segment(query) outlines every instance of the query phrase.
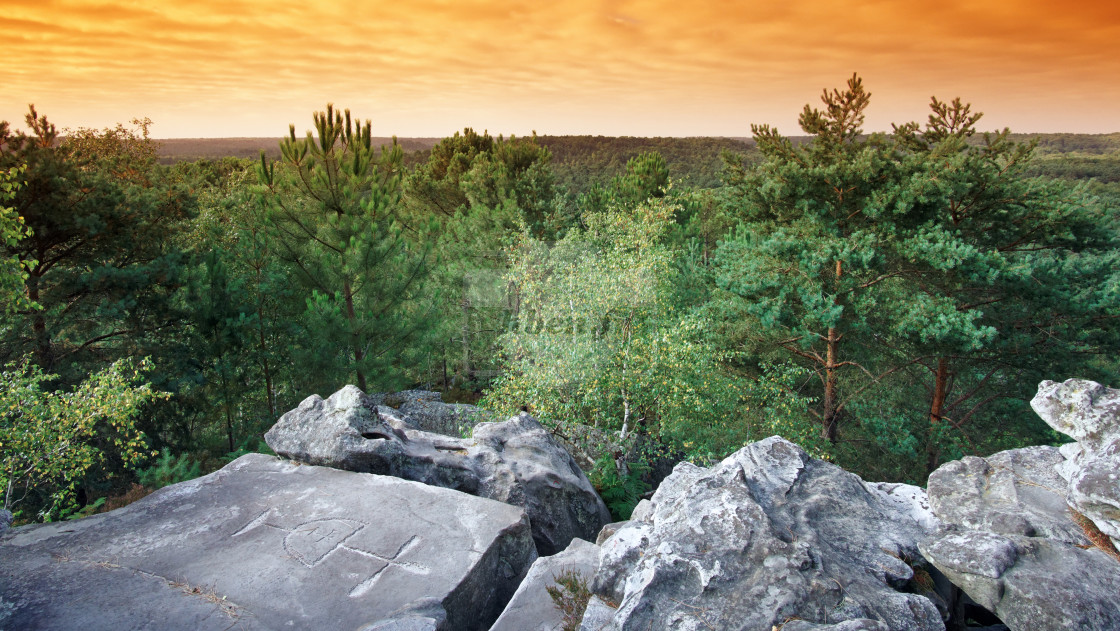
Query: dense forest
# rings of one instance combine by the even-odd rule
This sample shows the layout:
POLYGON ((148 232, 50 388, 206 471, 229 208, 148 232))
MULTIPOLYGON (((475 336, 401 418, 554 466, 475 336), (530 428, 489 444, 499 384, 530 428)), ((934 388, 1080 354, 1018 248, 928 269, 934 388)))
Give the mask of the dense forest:
POLYGON ((524 406, 565 437, 580 425, 616 433, 626 457, 601 459, 591 475, 605 495, 638 495, 653 461, 711 462, 749 442, 777 433, 869 479, 920 483, 945 460, 1060 439, 1026 405, 1041 380, 1079 377, 1120 384, 1120 134, 1026 136, 982 129, 982 118, 963 102, 932 100, 925 122, 899 122, 890 133, 863 133, 870 96, 857 76, 800 115, 801 136, 787 138, 765 124, 752 126, 752 139, 494 136, 469 129, 443 140, 375 138, 370 124, 331 106, 314 114, 306 136, 292 132, 263 153, 233 139, 226 144, 152 141, 146 118, 109 129, 59 129, 32 106, 21 129, 0 122, 0 496, 19 521, 60 520, 124 504, 159 486, 214 470, 241 453, 267 449, 260 437, 280 415, 311 394, 328 395, 350 382, 369 392, 419 387, 509 414, 524 406))

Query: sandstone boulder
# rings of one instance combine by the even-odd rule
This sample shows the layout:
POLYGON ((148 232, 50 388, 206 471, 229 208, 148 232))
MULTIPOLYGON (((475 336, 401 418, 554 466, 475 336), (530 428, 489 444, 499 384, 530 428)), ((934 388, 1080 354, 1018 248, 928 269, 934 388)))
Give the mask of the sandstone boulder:
POLYGON ((1067 499, 1071 506, 1094 522, 1097 528, 1112 539, 1114 546, 1120 547, 1120 390, 1108 388, 1091 381, 1071 379, 1061 383, 1045 381, 1040 384, 1038 392, 1031 402, 1032 407, 1051 427, 1074 438, 1077 442, 1065 445, 1060 449, 1066 460, 1057 466, 1059 474, 1068 481, 1067 499))
POLYGON ((0 629, 70 629, 118 631, 125 629, 345 629, 382 628, 485 629, 495 620, 536 557, 525 513, 517 507, 400 479, 297 464, 251 453, 208 476, 164 488, 125 508, 81 520, 15 528, 0 536, 0 629))
POLYGON ((708 470, 682 462, 660 486, 649 502, 638 505, 631 519, 604 542, 593 589, 600 601, 595 608, 596 617, 611 616, 605 629, 735 629, 767 631, 798 620, 803 628, 880 629, 936 630, 945 628, 933 594, 919 595, 931 587, 916 542, 928 533, 920 517, 922 501, 913 504, 905 498, 921 498, 921 489, 870 487, 856 476, 826 462, 812 459, 797 446, 776 436, 745 447, 708 470), (612 615, 603 608, 618 605, 612 615))
POLYGON ((369 395, 377 404, 391 408, 390 413, 399 418, 412 428, 428 432, 457 437, 469 432, 478 423, 499 420, 493 412, 472 405, 443 403, 440 392, 420 390, 407 390, 398 392, 369 395))
POLYGON ((920 546, 924 556, 974 601, 995 614, 1012 629, 1120 629, 1120 563, 1092 545, 1079 526, 1074 523, 1066 503, 1066 483, 1055 468, 1065 460, 1054 447, 1033 447, 1001 452, 987 458, 969 457, 940 466, 929 478, 928 491, 931 508, 943 526, 920 546))
POLYGON ((302 462, 355 471, 389 475, 443 487, 523 507, 528 515, 539 554, 546 556, 563 550, 573 538, 594 539, 601 526, 610 521, 608 509, 572 458, 537 421, 524 414, 499 423, 483 423, 475 426, 472 438, 464 439, 411 429, 402 419, 395 417, 355 387, 347 386, 326 400, 314 395, 283 416, 265 436, 266 442, 278 454, 302 462))
POLYGON ((554 631, 562 627, 563 617, 546 588, 556 587, 556 578, 565 572, 578 573, 587 584, 592 580, 599 564, 599 546, 580 539, 573 539, 568 548, 552 556, 538 558, 504 611, 490 631, 554 631))

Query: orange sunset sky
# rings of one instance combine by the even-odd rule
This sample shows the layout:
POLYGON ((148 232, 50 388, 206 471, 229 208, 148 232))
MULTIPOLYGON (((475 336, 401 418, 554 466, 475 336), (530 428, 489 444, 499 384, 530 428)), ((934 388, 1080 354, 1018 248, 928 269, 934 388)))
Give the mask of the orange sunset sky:
POLYGON ((195 0, 3 0, 0 4, 0 118, 21 125, 29 102, 61 127, 103 127, 136 117, 151 117, 155 137, 281 136, 294 121, 300 134, 310 126, 310 113, 329 101, 373 122, 374 135, 445 136, 468 125, 495 133, 589 134, 655 136, 749 136, 751 123, 770 123, 786 134, 797 134, 796 115, 806 102, 817 104, 822 87, 840 87, 855 70, 873 94, 866 129, 885 130, 894 122, 925 119, 929 97, 961 97, 985 114, 981 128, 1011 127, 1014 132, 1120 132, 1120 2, 995 0, 961 2, 813 0, 746 1, 678 0, 385 1, 195 0))

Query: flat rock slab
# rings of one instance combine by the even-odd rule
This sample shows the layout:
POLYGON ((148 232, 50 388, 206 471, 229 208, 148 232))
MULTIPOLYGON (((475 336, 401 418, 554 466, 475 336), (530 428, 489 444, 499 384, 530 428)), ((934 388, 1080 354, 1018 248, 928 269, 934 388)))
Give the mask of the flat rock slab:
POLYGON ((374 624, 412 606, 442 604, 439 628, 460 629, 488 628, 510 597, 536 556, 527 517, 518 507, 400 479, 284 462, 252 453, 207 476, 165 488, 125 508, 78 521, 15 528, 0 536, 0 629, 68 629, 122 631, 129 629, 356 629, 374 624))

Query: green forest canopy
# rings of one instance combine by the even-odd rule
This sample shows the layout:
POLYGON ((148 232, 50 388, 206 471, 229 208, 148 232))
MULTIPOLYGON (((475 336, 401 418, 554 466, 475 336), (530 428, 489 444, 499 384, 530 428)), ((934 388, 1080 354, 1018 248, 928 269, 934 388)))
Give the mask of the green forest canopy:
POLYGON ((502 413, 527 405, 552 429, 572 438, 589 425, 618 435, 623 451, 602 456, 594 476, 624 512, 660 463, 720 458, 748 441, 778 433, 870 479, 922 482, 929 471, 951 458, 1058 440, 1026 406, 1039 380, 1077 376, 1118 384, 1120 135, 986 133, 967 103, 933 100, 927 121, 898 124, 890 134, 864 134, 861 120, 871 96, 857 76, 801 113, 801 136, 784 136, 761 124, 750 138, 496 137, 469 129, 445 139, 378 139, 371 124, 332 107, 313 115, 314 133, 284 139, 151 140, 146 119, 106 130, 59 130, 32 109, 24 133, 0 125, 4 234, 0 285, 9 297, 0 324, 0 359, 14 402, 0 413, 0 491, 22 520, 59 518, 143 480, 175 481, 174 471, 212 470, 237 453, 261 448, 261 433, 301 399, 357 382, 370 391, 417 387, 442 390, 447 400, 482 400, 502 413), (48 413, 81 392, 96 392, 101 408, 84 415, 80 438, 57 432, 62 414, 48 413), (21 444, 48 450, 58 439, 85 446, 82 455, 35 472, 21 444))

